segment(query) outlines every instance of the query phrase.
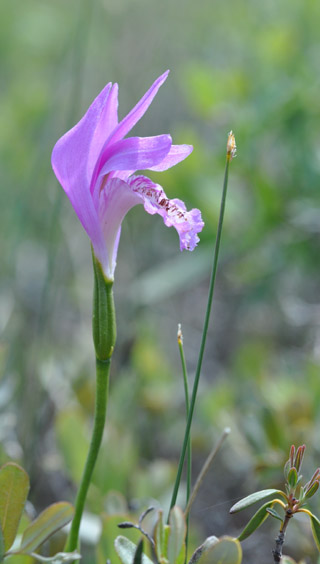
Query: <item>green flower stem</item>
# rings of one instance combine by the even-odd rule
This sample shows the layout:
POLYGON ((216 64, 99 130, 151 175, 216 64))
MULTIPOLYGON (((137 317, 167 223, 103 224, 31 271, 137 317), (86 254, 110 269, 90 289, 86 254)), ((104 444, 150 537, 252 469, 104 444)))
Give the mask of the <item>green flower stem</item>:
POLYGON ((181 451, 177 474, 175 482, 170 506, 170 510, 175 505, 178 493, 186 452, 189 440, 192 421, 197 394, 202 365, 210 317, 217 269, 220 246, 223 223, 228 183, 229 163, 233 156, 228 150, 227 155, 224 178, 222 195, 219 220, 213 259, 211 278, 209 287, 208 300, 201 343, 192 394, 191 398, 188 418, 185 431, 184 439, 181 451))
POLYGON ((79 529, 88 490, 90 485, 93 472, 99 451, 103 435, 106 417, 108 396, 109 378, 111 358, 105 361, 96 360, 96 394, 94 420, 94 424, 91 441, 84 470, 75 503, 75 513, 65 548, 65 552, 71 552, 77 549, 78 545, 79 529))
POLYGON ((66 552, 72 552, 78 548, 79 530, 88 490, 91 482, 93 472, 98 455, 103 435, 105 425, 107 408, 108 397, 109 379, 111 360, 116 338, 116 331, 115 312, 113 296, 113 282, 105 278, 101 265, 93 253, 94 280, 93 315, 92 317, 93 337, 96 355, 96 393, 95 402, 94 423, 91 441, 84 470, 75 503, 75 512, 65 549, 66 552))

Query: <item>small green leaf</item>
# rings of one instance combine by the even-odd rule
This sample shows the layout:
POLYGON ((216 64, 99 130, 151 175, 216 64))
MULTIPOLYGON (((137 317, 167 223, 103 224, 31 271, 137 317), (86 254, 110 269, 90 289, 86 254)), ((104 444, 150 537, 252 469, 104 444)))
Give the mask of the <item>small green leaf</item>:
POLYGON ((184 562, 185 554, 186 523, 184 514, 180 507, 174 506, 170 512, 169 521, 170 531, 168 541, 168 546, 167 551, 170 564, 179 564, 184 562))
POLYGON ((167 558, 167 548, 165 540, 166 540, 165 530, 163 518, 163 511, 159 510, 157 523, 156 524, 154 533, 155 549, 156 554, 158 562, 162 561, 167 558))
POLYGON ((31 553, 45 541, 49 537, 72 520, 74 513, 74 508, 69 502, 58 502, 50 506, 43 511, 25 530, 22 537, 21 545, 19 550, 27 553, 31 553))
POLYGON ((271 508, 267 508, 266 510, 270 515, 279 520, 282 522, 283 522, 283 518, 280 515, 275 509, 271 508))
POLYGON ((289 470, 287 480, 290 487, 294 489, 297 484, 298 480, 298 475, 297 471, 295 467, 293 467, 289 470))
POLYGON ((255 514, 238 537, 238 540, 241 541, 245 540, 248 537, 266 520, 269 514, 266 510, 272 506, 274 502, 273 501, 269 501, 260 508, 255 514))
POLYGON ((0 470, 0 522, 2 530, 5 552, 10 548, 14 541, 25 504, 29 489, 29 478, 26 472, 18 465, 14 463, 6 463, 0 470))
POLYGON ((238 540, 227 536, 223 536, 216 542, 207 550, 203 553, 199 560, 199 564, 240 564, 242 560, 242 551, 240 543, 238 540))
POLYGON ((291 467, 291 463, 290 459, 285 463, 284 470, 284 476, 286 481, 287 481, 288 475, 289 472, 291 467))
POLYGON ((319 520, 316 516, 311 513, 309 513, 309 517, 310 517, 312 531, 315 542, 320 553, 320 522, 319 520))
MULTIPOLYGON (((115 549, 120 559, 123 564, 133 564, 137 548, 135 544, 125 537, 123 536, 118 536, 114 542, 115 549)), ((142 564, 153 564, 151 560, 144 554, 142 556, 142 564)))
POLYGON ((209 549, 215 544, 217 543, 219 539, 218 538, 214 536, 210 536, 205 540, 203 544, 198 547, 194 552, 191 557, 188 564, 196 564, 205 551, 209 549))
POLYGON ((306 493, 305 492, 304 498, 307 499, 311 497, 315 494, 319 487, 319 483, 317 480, 316 483, 315 481, 306 493))
POLYGON ((234 505, 232 507, 230 510, 230 513, 235 513, 244 509, 252 505, 257 502, 267 498, 268 497, 272 496, 274 497, 280 495, 286 499, 285 493, 280 490, 272 489, 265 489, 267 490, 262 490, 254 493, 242 499, 234 505))
POLYGON ((143 539, 141 539, 138 544, 135 552, 134 557, 133 564, 142 564, 143 548, 143 539))

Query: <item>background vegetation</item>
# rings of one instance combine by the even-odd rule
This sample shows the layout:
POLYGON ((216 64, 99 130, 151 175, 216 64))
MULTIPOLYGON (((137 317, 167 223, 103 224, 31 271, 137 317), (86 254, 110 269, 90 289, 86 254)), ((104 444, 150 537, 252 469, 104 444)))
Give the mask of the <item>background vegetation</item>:
MULTIPOLYGON (((281 468, 292 442, 308 444, 305 475, 319 465, 320 380, 319 273, 320 69, 319 29, 320 5, 310 0, 228 0, 33 0, 1 0, 0 9, 1 92, 0 135, 1 276, 0 283, 0 359, 1 461, 16 460, 30 472, 32 483, 31 500, 37 512, 53 500, 73 499, 74 485, 79 479, 89 434, 94 396, 94 358, 91 336, 92 273, 89 242, 50 168, 50 153, 55 142, 82 114, 107 81, 120 83, 120 117, 124 115, 167 67, 172 73, 134 133, 148 135, 170 132, 175 142, 192 143, 195 151, 184 164, 155 177, 170 197, 181 197, 189 207, 200 207, 205 223, 200 245, 192 254, 179 252, 176 232, 165 228, 160 218, 150 217, 139 206, 130 212, 123 226, 115 285, 118 325, 118 339, 113 368, 108 430, 87 506, 91 513, 104 513, 105 530, 95 559, 102 564, 110 553, 110 513, 144 508, 153 498, 166 505, 170 494, 184 427, 183 387, 176 340, 177 323, 181 322, 191 382, 202 329, 211 256, 217 226, 227 131, 235 130, 239 156, 232 164, 220 266, 213 315, 193 433, 194 474, 226 424, 233 430, 204 486, 192 513, 194 530, 201 540, 205 534, 238 534, 246 516, 228 516, 233 501, 259 487, 277 487, 282 481, 281 468)), ((268 563, 277 525, 272 521, 244 544, 244 561, 268 563)), ((287 552, 316 562, 316 551, 306 522, 288 532, 287 552)), ((87 522, 88 550, 94 535, 87 522)), ((94 562, 92 552, 84 562, 94 562)))

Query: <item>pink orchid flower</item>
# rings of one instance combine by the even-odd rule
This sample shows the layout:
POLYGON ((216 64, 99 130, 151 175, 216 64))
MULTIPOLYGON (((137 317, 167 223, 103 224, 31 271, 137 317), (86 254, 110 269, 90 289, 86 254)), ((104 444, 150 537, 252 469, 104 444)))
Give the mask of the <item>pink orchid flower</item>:
POLYGON ((180 237, 180 249, 193 250, 199 240, 197 234, 204 226, 199 209, 188 211, 180 199, 168 199, 162 188, 143 175, 134 175, 139 170, 164 171, 186 158, 192 152, 192 145, 173 145, 170 135, 162 135, 151 137, 125 137, 146 111, 156 94, 168 75, 169 70, 157 79, 144 96, 122 121, 118 122, 118 85, 108 83, 91 105, 81 120, 69 131, 58 140, 52 152, 52 166, 55 174, 70 200, 79 219, 90 238, 95 256, 101 264, 105 276, 108 280, 113 280, 122 221, 126 213, 135 205, 142 204, 148 213, 162 215, 165 225, 175 227, 180 237))

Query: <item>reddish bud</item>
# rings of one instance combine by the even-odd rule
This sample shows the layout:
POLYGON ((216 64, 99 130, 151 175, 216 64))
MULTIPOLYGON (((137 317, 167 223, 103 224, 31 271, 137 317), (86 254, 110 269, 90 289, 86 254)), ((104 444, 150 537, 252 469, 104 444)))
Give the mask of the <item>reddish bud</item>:
POLYGON ((299 446, 297 450, 295 459, 294 466, 296 469, 299 474, 299 472, 301 467, 306 447, 304 446, 306 445, 301 445, 303 446, 299 446))
POLYGON ((290 462, 290 466, 293 467, 294 465, 295 451, 295 447, 296 446, 292 445, 290 451, 289 458, 290 462))

